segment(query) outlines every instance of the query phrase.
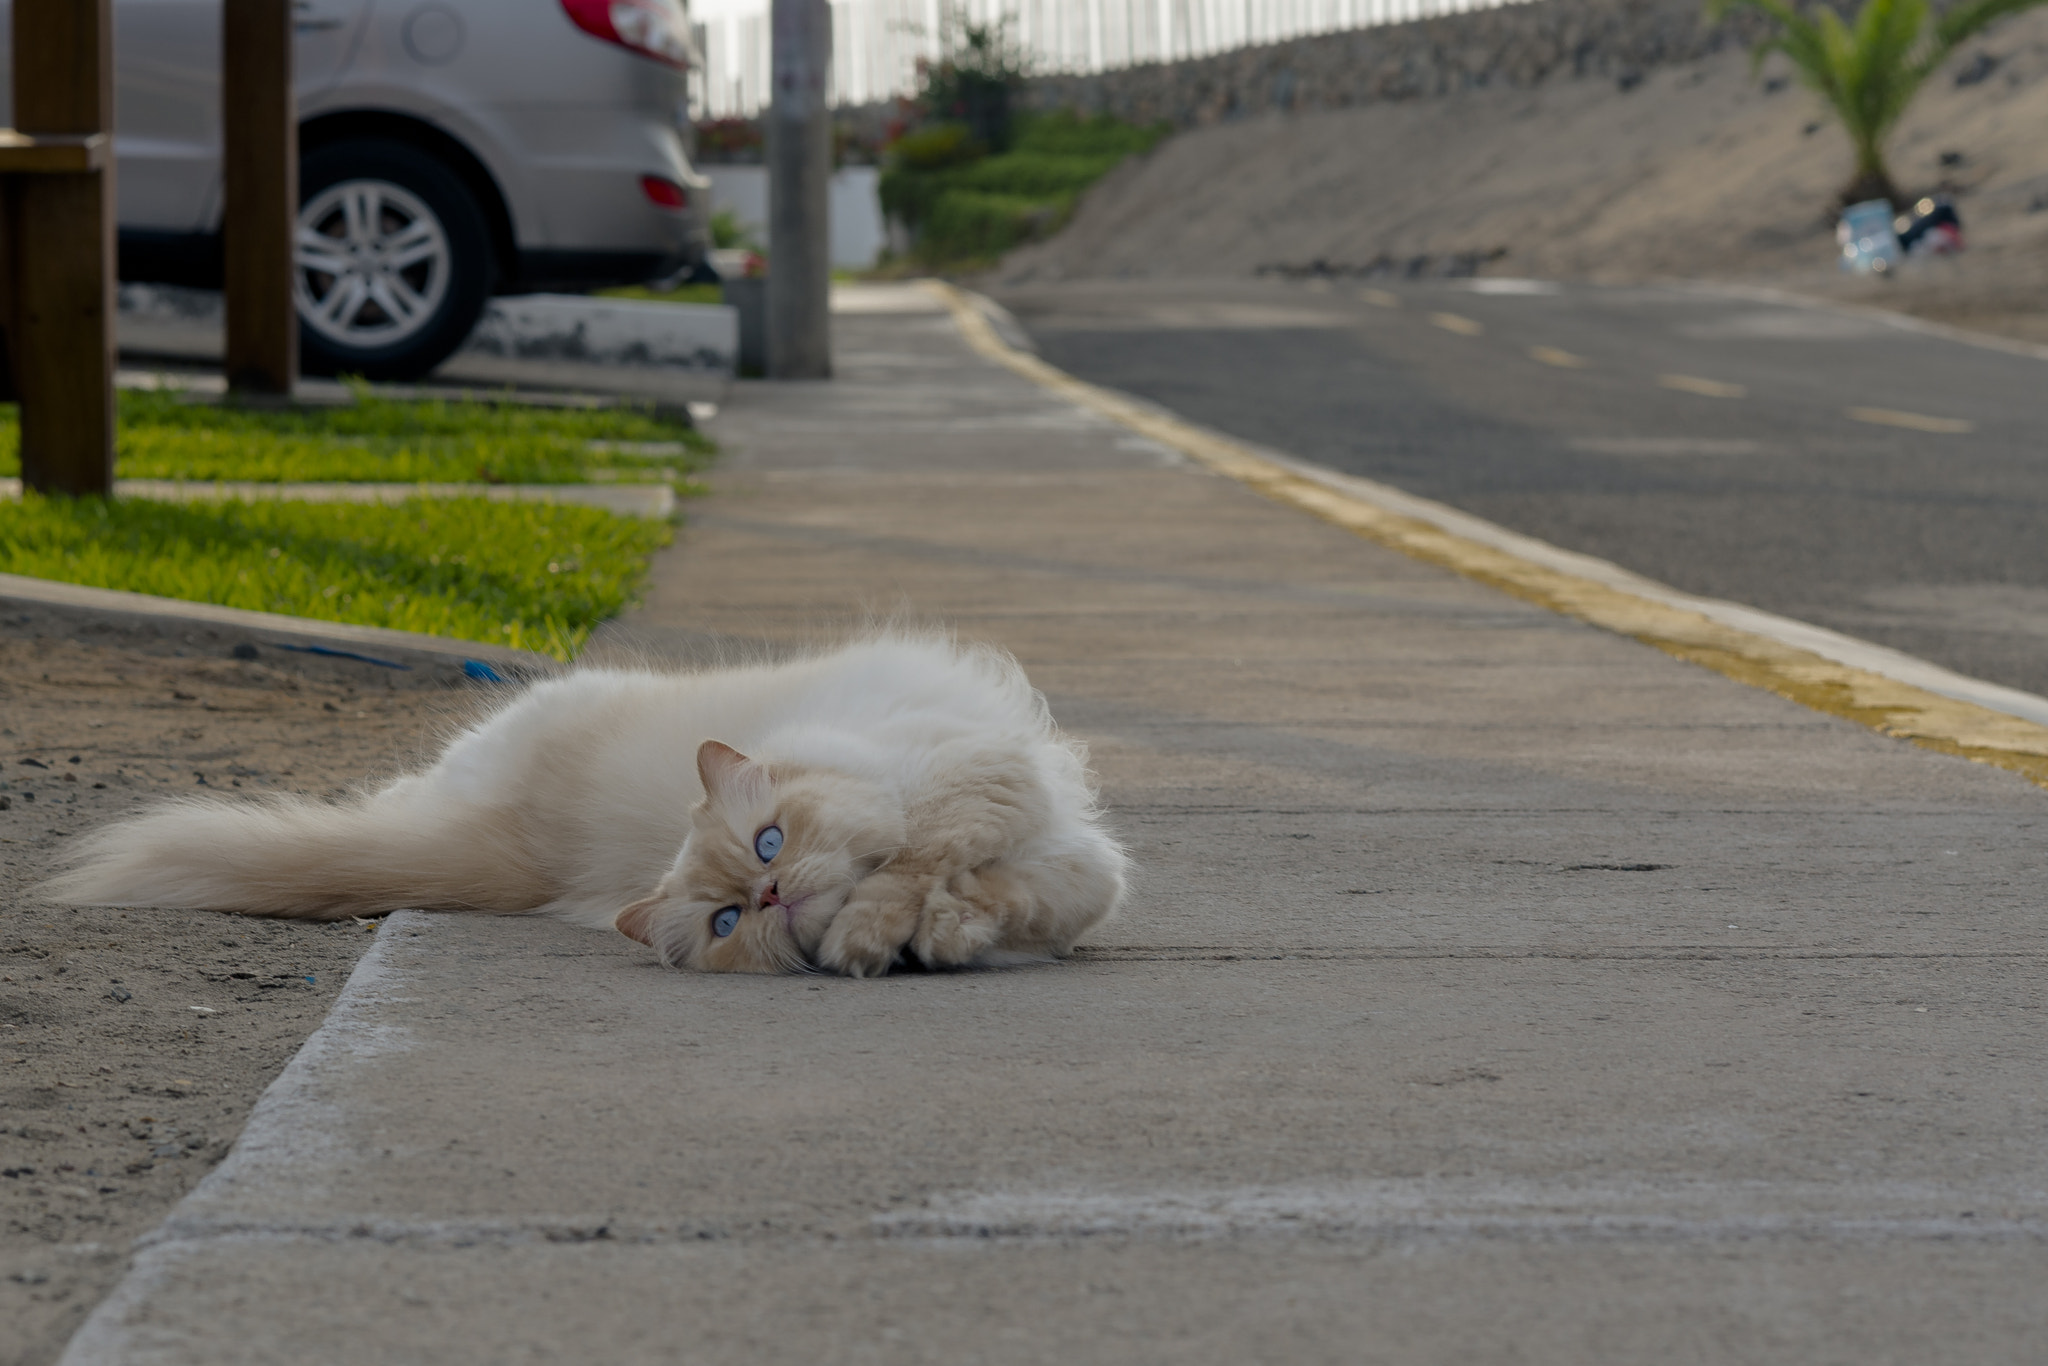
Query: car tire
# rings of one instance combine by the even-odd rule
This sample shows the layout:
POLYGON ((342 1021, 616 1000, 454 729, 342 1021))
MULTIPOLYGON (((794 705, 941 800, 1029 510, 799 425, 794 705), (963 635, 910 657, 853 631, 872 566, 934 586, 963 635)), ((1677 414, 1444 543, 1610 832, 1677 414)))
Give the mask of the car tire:
POLYGON ((433 370, 467 338, 487 302, 496 273, 492 237, 483 211, 462 178, 432 154, 387 138, 327 143, 306 153, 301 163, 301 204, 296 237, 294 291, 301 324, 301 368, 310 375, 356 375, 373 380, 416 380, 433 370))

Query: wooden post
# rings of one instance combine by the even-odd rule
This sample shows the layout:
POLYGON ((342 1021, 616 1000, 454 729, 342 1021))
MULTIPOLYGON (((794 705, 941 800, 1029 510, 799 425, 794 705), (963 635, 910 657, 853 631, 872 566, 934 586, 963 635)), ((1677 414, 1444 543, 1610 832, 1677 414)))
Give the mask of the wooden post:
POLYGON ((104 496, 112 491, 114 452, 114 194, 112 158, 105 145, 112 129, 111 0, 18 0, 12 7, 14 128, 0 149, 7 225, 4 268, 8 351, 20 405, 21 461, 25 486, 40 492, 104 496))
POLYGON ((298 370, 299 325, 293 294, 294 237, 298 204, 297 118, 293 88, 292 0, 224 0, 222 56, 224 289, 226 320, 225 370, 230 389, 244 394, 291 395, 298 370))

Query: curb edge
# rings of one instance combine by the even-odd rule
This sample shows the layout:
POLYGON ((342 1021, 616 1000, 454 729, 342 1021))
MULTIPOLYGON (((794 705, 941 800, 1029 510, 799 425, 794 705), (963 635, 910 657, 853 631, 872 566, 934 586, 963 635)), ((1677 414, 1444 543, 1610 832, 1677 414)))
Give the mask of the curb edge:
POLYGON ((0 573, 0 609, 38 608, 71 617, 175 629, 207 629, 290 639, 295 644, 345 649, 366 648, 423 662, 461 667, 465 659, 504 664, 530 675, 552 674, 564 666, 538 653, 502 646, 384 628, 290 616, 0 573))
POLYGON ((1452 571, 1544 608, 1644 643, 1740 682, 1917 745, 2011 771, 2048 789, 2048 725, 2028 717, 2048 714, 2048 699, 1952 673, 1926 661, 1737 604, 1695 598, 1607 563, 1534 540, 1445 506, 1254 448, 1129 396, 1088 383, 1006 343, 973 293, 941 280, 922 283, 946 304, 964 340, 979 354, 1264 495, 1414 558, 1452 571), (1953 691, 2003 699, 2027 715, 1902 680, 1903 663, 1927 679, 1952 679, 1953 691), (1845 664, 1806 645, 1830 637, 1868 653, 1869 663, 1845 664), (1730 624, 1729 616, 1786 629, 1774 634, 1730 624), (1558 566, 1569 560, 1603 571, 1594 576, 1558 566), (1520 551, 1542 549, 1546 563, 1520 551))

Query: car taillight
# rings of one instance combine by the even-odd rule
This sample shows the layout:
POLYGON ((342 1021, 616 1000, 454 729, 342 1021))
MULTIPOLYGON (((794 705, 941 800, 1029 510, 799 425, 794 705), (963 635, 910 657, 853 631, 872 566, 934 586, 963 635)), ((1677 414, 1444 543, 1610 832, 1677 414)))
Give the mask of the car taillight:
POLYGON ((659 207, 677 210, 686 209, 688 202, 687 193, 681 185, 661 177, 646 175, 640 181, 643 192, 650 201, 659 207))
POLYGON ((686 14, 678 0, 561 0, 564 11, 576 26, 587 33, 679 69, 689 69, 694 59, 686 14))

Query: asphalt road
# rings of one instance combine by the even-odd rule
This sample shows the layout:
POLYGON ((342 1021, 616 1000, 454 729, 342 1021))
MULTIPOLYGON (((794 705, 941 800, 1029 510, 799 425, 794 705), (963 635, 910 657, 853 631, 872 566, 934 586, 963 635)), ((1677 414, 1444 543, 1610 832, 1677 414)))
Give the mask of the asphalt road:
POLYGON ((1537 285, 1529 282, 1301 282, 1297 281, 1075 282, 998 291, 1050 361, 1088 380, 1149 398, 1219 430, 1441 501, 1693 592, 1735 600, 1873 640, 2009 686, 2048 694, 2048 360, 1910 331, 1869 316, 1701 289, 1537 285))

